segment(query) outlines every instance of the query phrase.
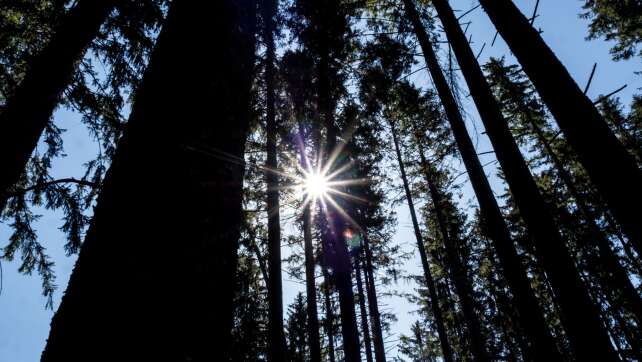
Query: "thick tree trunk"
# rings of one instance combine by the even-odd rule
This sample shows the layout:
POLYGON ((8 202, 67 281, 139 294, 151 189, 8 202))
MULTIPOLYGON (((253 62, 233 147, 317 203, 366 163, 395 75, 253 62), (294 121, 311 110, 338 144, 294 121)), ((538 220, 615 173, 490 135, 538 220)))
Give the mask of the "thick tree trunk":
POLYGON ((63 16, 50 41, 43 50, 30 61, 27 73, 0 113, 0 185, 0 211, 4 208, 9 190, 19 179, 24 170, 29 159, 50 119, 63 91, 70 81, 78 62, 82 57, 86 49, 97 35, 101 26, 118 1, 114 0, 81 0, 63 16))
POLYGON ((266 48, 265 83, 266 105, 266 122, 267 156, 265 173, 267 189, 268 239, 268 270, 269 274, 268 283, 268 331, 270 343, 268 349, 268 360, 274 362, 285 361, 285 338, 283 322, 283 294, 282 287, 281 254, 280 209, 279 204, 277 146, 277 129, 275 113, 275 61, 274 20, 279 0, 262 0, 261 5, 263 24, 263 38, 266 48))
MULTIPOLYGON (((435 319, 435 326, 437 330, 443 355, 444 361, 450 362, 454 361, 452 350, 447 335, 442 312, 436 290, 424 244, 425 242, 422 235, 417 218, 414 203, 408 182, 397 134, 394 123, 389 121, 391 133, 392 133, 395 150, 410 213, 418 249, 423 269, 425 282, 429 292, 432 311, 435 319)), ((480 346, 483 351, 485 343, 479 328, 479 321, 473 310, 472 316, 467 314, 466 317, 471 317, 472 327, 470 326, 472 345, 480 346)), ((443 235, 444 243, 447 243, 446 239, 449 235, 443 235)), ((467 299, 468 295, 464 295, 461 299, 467 299)), ((464 308, 465 311, 472 312, 469 308, 464 308)), ((440 213, 439 208, 434 211, 440 213)))
POLYGON ((363 288, 363 284, 360 265, 359 256, 356 256, 354 261, 355 269, 355 275, 357 287, 359 303, 361 318, 361 324, 363 335, 364 343, 364 347, 366 354, 366 362, 373 362, 372 347, 370 332, 368 321, 368 314, 366 310, 366 305, 365 294, 363 288))
MULTIPOLYGON (((433 4, 442 23, 487 133, 506 178, 507 183, 535 246, 536 255, 547 273, 560 306, 562 322, 577 357, 582 360, 598 358, 605 361, 618 359, 601 320, 598 308, 594 305, 554 220, 551 207, 545 202, 511 133, 507 123, 463 32, 454 13, 446 0, 433 0, 433 4)), ((554 351, 554 346, 547 346, 549 350, 554 351)))
POLYGON ((312 234, 311 225, 312 225, 310 204, 307 204, 304 210, 303 217, 304 239, 305 266, 306 280, 307 311, 308 321, 308 334, 310 349, 310 362, 321 362, 321 353, 318 316, 317 309, 317 301, 315 277, 315 270, 314 249, 312 241, 312 234))
POLYGON ((242 216, 243 157, 248 124, 249 96, 254 64, 254 4, 252 0, 207 2, 178 0, 173 2, 135 100, 125 134, 120 142, 100 195, 93 218, 62 302, 52 321, 50 334, 42 357, 43 361, 134 360, 226 361, 231 335, 238 241, 242 216))
POLYGON ((435 84, 437 92, 441 100, 461 156, 467 171, 472 186, 480 206, 485 232, 493 243, 503 270, 503 275, 506 279, 513 295, 513 300, 520 316, 519 322, 532 345, 532 353, 544 360, 557 360, 561 358, 545 321, 539 305, 531 286, 525 269, 515 248, 508 229, 472 142, 467 132, 465 124, 457 104, 440 67, 431 43, 417 12, 411 0, 403 0, 407 15, 413 24, 413 28, 421 46, 428 69, 435 84))
POLYGON ((480 3, 532 82, 554 117, 569 143, 577 153, 590 177, 635 247, 638 254, 642 256, 642 213, 630 211, 637 210, 642 202, 642 173, 633 157, 617 139, 593 103, 584 93, 576 83, 563 65, 526 18, 510 0, 481 0, 480 3))
POLYGON ((371 323, 373 342, 376 362, 386 362, 385 349, 381 324, 381 318, 378 305, 378 297, 376 292, 375 281, 373 271, 372 252, 370 248, 370 242, 366 233, 363 237, 363 244, 365 256, 363 261, 364 279, 366 288, 366 292, 369 303, 368 304, 371 323))
POLYGON ((322 265, 322 270, 324 278, 324 301, 326 313, 324 326, 328 340, 328 354, 330 362, 335 362, 334 332, 333 326, 334 322, 334 315, 331 302, 330 295, 330 277, 326 267, 322 265))

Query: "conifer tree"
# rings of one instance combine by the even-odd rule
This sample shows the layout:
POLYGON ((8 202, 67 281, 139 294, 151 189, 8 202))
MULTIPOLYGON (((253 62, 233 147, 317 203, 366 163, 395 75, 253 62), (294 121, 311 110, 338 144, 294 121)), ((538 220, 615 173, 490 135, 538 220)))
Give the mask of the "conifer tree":
POLYGON ((642 230, 639 215, 629 212, 642 203, 642 191, 639 186, 642 182, 642 172, 636 163, 634 158, 623 146, 615 136, 591 100, 584 94, 563 65, 529 22, 511 0, 481 0, 480 3, 534 85, 587 172, 593 182, 638 253, 642 255, 642 230))
POLYGON ((4 209, 9 194, 9 188, 19 181, 20 176, 24 171, 28 161, 54 110, 58 103, 61 93, 70 81, 77 63, 90 43, 96 36, 102 24, 118 2, 114 0, 98 0, 96 1, 80 1, 64 15, 53 31, 53 35, 49 43, 29 62, 27 74, 7 100, 0 115, 0 166, 3 170, 0 180, 0 210, 4 209))
MULTIPOLYGON (((441 344, 442 352, 445 361, 454 361, 452 353, 452 349, 449 343, 445 328, 441 309, 435 286, 435 283, 430 270, 430 266, 424 244, 425 242, 420 229, 406 174, 401 152, 397 133, 394 123, 390 122, 390 130, 392 134, 399 167, 410 213, 416 240, 424 273, 424 279, 430 295, 430 304, 432 305, 435 322, 441 344)), ((471 329, 471 338, 478 339, 482 338, 479 334, 478 320, 471 329)), ((439 217, 442 222, 444 217, 439 217)), ((470 296, 463 296, 464 299, 470 296)), ((476 343, 483 343, 482 340, 476 343)), ((436 211, 441 213, 441 210, 436 211)))
POLYGON ((95 359, 98 352, 104 358, 172 359, 219 360, 228 358, 233 318, 233 295, 237 262, 237 248, 242 215, 243 152, 248 124, 249 94, 254 64, 254 42, 255 4, 251 1, 204 2, 176 1, 172 5, 136 98, 126 133, 121 140, 100 196, 92 222, 63 300, 52 321, 52 327, 42 359, 46 361, 95 359), (213 41, 218 41, 218 47, 206 47, 213 41))
MULTIPOLYGON (((66 156, 63 140, 64 129, 58 126, 59 119, 49 118, 37 147, 31 152, 29 160, 18 181, 9 188, 5 208, 0 207, 0 220, 10 225, 13 233, 4 249, 3 259, 12 260, 19 256, 22 262, 18 271, 30 275, 36 268, 43 280, 43 293, 47 299, 47 307, 51 307, 55 288, 53 261, 49 263, 49 258, 34 224, 38 219, 38 209, 63 211, 62 224, 60 228, 66 235, 65 251, 67 255, 77 254, 90 219, 91 208, 99 191, 103 177, 123 128, 126 109, 130 103, 128 97, 139 82, 153 44, 158 27, 163 18, 164 0, 133 1, 119 2, 116 11, 112 11, 80 59, 56 104, 81 115, 81 121, 91 138, 98 148, 96 156, 85 164, 80 177, 53 177, 55 162, 66 156), (99 66, 105 71, 103 75, 96 71, 99 66)), ((65 8, 66 1, 58 0, 24 1, 6 1, 0 10, 0 97, 0 113, 6 100, 11 99, 29 73, 29 66, 49 43, 57 26, 71 10, 65 8)))
POLYGON ((642 56, 642 49, 636 51, 642 39, 642 31, 639 24, 642 22, 642 4, 636 1, 616 1, 616 2, 605 0, 586 0, 583 6, 586 12, 581 14, 582 18, 591 20, 589 31, 588 39, 596 39, 602 37, 608 41, 615 40, 616 44, 610 49, 614 60, 628 59, 635 56, 642 56))
MULTIPOLYGON (((338 1, 323 2, 300 0, 295 3, 295 10, 303 19, 302 23, 308 26, 298 30, 300 40, 315 57, 317 122, 324 127, 326 134, 323 150, 325 157, 322 164, 330 173, 344 165, 334 162, 342 157, 337 157, 342 147, 338 141, 339 133, 335 118, 337 89, 341 87, 341 81, 337 60, 345 58, 347 50, 346 34, 349 30, 348 19, 349 6, 338 1)), ((351 264, 343 233, 347 224, 333 204, 322 211, 326 221, 322 228, 322 238, 324 258, 332 272, 332 281, 338 292, 341 312, 340 317, 345 357, 347 362, 355 362, 360 360, 359 337, 355 311, 351 264)))
POLYGON ((231 361, 263 361, 265 356, 269 339, 266 328, 267 320, 267 304, 265 288, 260 281, 260 272, 256 260, 248 249, 240 248, 239 253, 239 259, 237 271, 236 286, 234 297, 234 317, 232 331, 232 345, 230 355, 231 361))
POLYGON ((307 337, 307 315, 306 311, 305 300, 302 293, 298 293, 293 302, 289 307, 287 325, 288 360, 292 362, 301 362, 308 361, 309 359, 308 343, 306 343, 307 337))
POLYGON ((270 311, 269 326, 271 341, 269 348, 269 360, 274 362, 283 361, 285 357, 285 339, 283 325, 283 311, 281 265, 281 236, 280 225, 278 165, 277 156, 277 129, 275 110, 276 80, 275 49, 275 21, 278 5, 278 0, 267 0, 261 2, 261 10, 263 25, 263 40, 266 46, 265 63, 265 106, 267 150, 266 173, 268 228, 268 268, 269 276, 268 281, 269 307, 270 311))
POLYGON ((547 356, 558 356, 547 327, 540 314, 531 312, 539 309, 535 297, 530 289, 528 280, 520 261, 507 227, 491 189, 466 128, 460 111, 439 64, 428 35, 420 20, 419 15, 413 3, 409 0, 404 0, 404 8, 410 20, 421 47, 426 64, 435 84, 436 89, 445 111, 446 117, 450 124, 456 142, 478 200, 483 217, 485 230, 493 241, 506 276, 519 308, 522 325, 530 336, 532 344, 543 347, 534 347, 534 350, 547 356))
MULTIPOLYGON (((311 81, 311 74, 307 70, 311 63, 311 59, 302 52, 286 52, 281 59, 281 67, 280 71, 291 106, 291 114, 294 119, 295 128, 298 132, 296 139, 301 168, 308 170, 314 167, 315 158, 308 155, 310 150, 306 145, 311 145, 312 151, 319 147, 319 126, 314 122, 310 122, 312 112, 311 105, 313 96, 307 86, 311 81)), ((310 362, 321 362, 321 352, 317 306, 317 289, 315 279, 316 270, 315 251, 313 243, 313 229, 314 222, 311 203, 303 204, 302 221, 304 244, 305 270, 306 280, 306 305, 308 314, 308 341, 310 345, 310 362)))
POLYGON ((605 233, 597 223, 600 218, 593 210, 585 194, 581 193, 575 179, 552 146, 550 132, 546 132, 547 124, 547 116, 542 105, 534 95, 530 84, 521 74, 516 66, 505 66, 503 60, 492 59, 485 67, 489 74, 489 80, 493 86, 497 98, 501 103, 503 111, 515 122, 525 122, 520 128, 531 134, 542 149, 543 156, 549 159, 564 185, 575 202, 587 226, 587 231, 576 230, 577 233, 589 233, 583 239, 588 239, 583 246, 589 248, 595 246, 599 249, 599 264, 598 271, 606 281, 606 286, 618 295, 624 296, 625 302, 639 321, 642 316, 641 300, 626 271, 619 262, 619 258, 612 249, 611 243, 605 233), (599 270, 609 270, 605 274, 599 270))
POLYGON ((575 264, 554 220, 552 209, 543 198, 513 137, 480 67, 454 14, 446 0, 434 0, 433 5, 440 18, 481 118, 516 204, 534 242, 537 255, 548 275, 560 305, 563 324, 578 357, 584 359, 599 356, 606 360, 614 359, 616 355, 608 336, 600 320, 598 309, 593 303, 580 277, 575 264))

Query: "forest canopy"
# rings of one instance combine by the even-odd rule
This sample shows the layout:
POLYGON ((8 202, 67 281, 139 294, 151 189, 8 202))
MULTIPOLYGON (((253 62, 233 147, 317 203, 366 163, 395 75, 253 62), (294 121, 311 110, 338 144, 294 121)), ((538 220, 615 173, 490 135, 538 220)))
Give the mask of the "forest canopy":
MULTIPOLYGON (((44 307, 53 314, 41 361, 147 360, 190 361, 377 361, 642 361, 642 214, 637 211, 642 203, 642 95, 631 87, 595 90, 594 77, 608 77, 596 63, 580 84, 567 60, 560 58, 543 33, 540 1, 478 0, 472 2, 440 0, 7 0, 0 2, 0 238, 0 295, 3 299, 2 269, 39 277, 44 307), (54 228, 65 240, 59 254, 41 230, 42 218, 58 220, 54 228), (56 279, 63 263, 74 263, 70 276, 56 279), (482 35, 478 22, 489 28, 482 35)), ((610 62, 636 63, 632 77, 639 77, 642 52, 642 4, 638 1, 582 0, 574 21, 582 21, 585 39, 573 48, 605 40, 610 62)))

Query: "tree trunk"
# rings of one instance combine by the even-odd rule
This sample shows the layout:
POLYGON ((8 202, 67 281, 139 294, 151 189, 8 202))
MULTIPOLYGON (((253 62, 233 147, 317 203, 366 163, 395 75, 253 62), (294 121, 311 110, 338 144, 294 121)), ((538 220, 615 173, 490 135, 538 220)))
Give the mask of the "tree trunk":
POLYGON ((311 223, 312 225, 310 203, 304 207, 303 219, 304 237, 305 268, 306 278, 307 311, 308 319, 308 335, 310 347, 310 362, 321 362, 321 353, 318 316, 317 311, 317 301, 315 277, 315 270, 314 249, 312 241, 312 236, 311 223))
POLYGON ((617 139, 593 103, 574 81, 564 66, 521 12, 510 0, 481 0, 480 3, 532 82, 570 144, 577 153, 588 174, 634 246, 638 254, 642 256, 642 214, 631 210, 637 210, 642 202, 642 173, 633 157, 617 139))
POLYGON ((82 57, 86 49, 97 35, 101 26, 118 1, 114 0, 80 0, 61 20, 54 30, 52 38, 45 48, 30 61, 27 73, 0 113, 0 185, 0 211, 4 209, 10 188, 17 182, 24 171, 27 163, 49 121, 63 91, 70 81, 78 62, 82 57))
MULTIPOLYGON (((617 360, 617 356, 599 316, 598 308, 594 305, 557 227, 550 206, 545 202, 511 133, 507 123, 462 30, 454 13, 446 0, 434 0, 433 4, 441 21, 470 91, 504 174, 508 185, 529 233, 535 245, 536 254, 550 279, 559 302, 563 324, 575 353, 579 359, 584 360, 597 358, 604 361, 617 360)), ((552 345, 547 347, 549 351, 555 351, 552 345)))
MULTIPOLYGON (((333 269, 332 278, 339 295, 341 325, 345 357, 346 362, 361 362, 359 336, 356 319, 352 281, 352 274, 350 258, 343 233, 348 220, 344 220, 336 206, 328 203, 323 212, 327 222, 322 234, 325 259, 333 269)), ((337 150, 337 132, 334 122, 334 108, 332 104, 332 92, 329 78, 337 76, 330 73, 330 57, 325 34, 320 34, 321 48, 318 69, 318 111, 325 126, 327 135, 325 149, 325 154, 330 155, 337 150)), ((332 164, 334 165, 323 165, 331 172, 342 165, 332 164)), ((334 161, 327 156, 325 162, 334 161)))
POLYGON ((254 4, 252 0, 207 2, 173 1, 135 100, 127 127, 105 179, 92 221, 61 304, 53 318, 48 341, 42 356, 43 361, 123 360, 124 356, 130 360, 226 360, 231 334, 238 242, 242 217, 243 156, 248 125, 250 89, 254 64, 254 4))
MULTIPOLYGON (((439 336, 442 353, 444 360, 448 362, 454 361, 452 350, 447 335, 441 308, 439 305, 439 299, 436 292, 434 280, 431 273, 423 238, 419 225, 403 161, 398 138, 394 123, 390 120, 389 122, 395 148, 396 155, 401 175, 412 222, 418 249, 423 269, 425 282, 429 292, 432 311, 435 319, 435 326, 439 336)), ((479 346, 484 349, 484 341, 479 329, 479 322, 473 312, 472 316, 466 315, 474 322, 472 328, 468 327, 471 331, 472 345, 479 346)), ((444 243, 447 243, 445 239, 448 235, 443 235, 444 239, 444 243)), ((440 213, 439 208, 434 211, 440 213)), ((470 312, 469 308, 464 310, 470 312)), ((464 295, 462 299, 467 298, 464 295)))
POLYGON ((334 315, 331 302, 330 295, 330 277, 326 267, 322 265, 322 270, 324 278, 324 299, 326 312, 325 325, 326 334, 328 338, 328 353, 330 362, 335 362, 334 334, 333 323, 334 325, 334 315))
POLYGON ((376 362, 386 362, 385 352, 385 348, 382 331, 381 323, 381 319, 378 306, 378 297, 376 292, 375 281, 373 271, 372 253, 370 247, 370 242, 367 234, 363 234, 363 238, 365 257, 363 261, 364 278, 367 296, 369 302, 368 304, 371 323, 373 342, 376 362))
POLYGON ((360 265, 359 256, 356 256, 354 261, 355 269, 355 275, 357 287, 358 295, 361 317, 361 325, 363 333, 364 345, 365 350, 366 354, 366 362, 373 362, 372 348, 371 341, 370 331, 368 321, 368 315, 366 310, 366 306, 365 295, 363 289, 363 285, 360 265))
POLYGON ((411 21, 425 58, 426 63, 435 85, 443 106, 480 207, 485 232, 493 243, 503 270, 503 275, 506 279, 513 295, 513 300, 520 316, 520 323, 532 344, 533 355, 540 356, 542 360, 557 360, 561 358, 556 348, 552 337, 543 316, 542 310, 531 287, 526 271, 515 248, 508 229, 472 142, 467 132, 465 124, 457 104, 440 67, 428 36, 422 25, 418 14, 411 0, 403 0, 407 15, 411 21))
POLYGON ((279 0, 262 0, 261 5, 263 24, 263 38, 266 48, 265 83, 266 99, 266 123, 267 155, 265 176, 267 188, 268 240, 268 270, 269 274, 268 283, 268 331, 269 337, 268 360, 274 362, 280 362, 285 360, 285 338, 283 322, 283 301, 281 259, 281 233, 280 229, 279 182, 278 178, 277 143, 276 139, 277 129, 275 114, 275 61, 274 20, 279 0))
MULTIPOLYGON (((486 361, 490 360, 486 346, 486 342, 481 329, 481 324, 474 306, 473 291, 465 268, 458 251, 459 247, 453 237, 453 233, 449 232, 450 226, 443 212, 443 203, 441 197, 441 193, 438 191, 430 174, 426 173, 426 180, 433 205, 439 229, 446 252, 446 259, 449 270, 455 285, 456 292, 459 298, 470 339, 472 352, 475 360, 482 361, 486 361)), ((397 151, 397 156, 399 159, 401 155, 396 134, 393 134, 397 151)), ((403 172, 402 177, 405 185, 408 182, 403 172)), ((419 231, 418 224, 415 227, 415 235, 419 231)), ((414 213, 414 205, 411 211, 411 218, 414 213)), ((409 187, 406 191, 408 197, 410 194, 409 187)), ((414 220, 413 224, 417 223, 415 215, 414 220)))

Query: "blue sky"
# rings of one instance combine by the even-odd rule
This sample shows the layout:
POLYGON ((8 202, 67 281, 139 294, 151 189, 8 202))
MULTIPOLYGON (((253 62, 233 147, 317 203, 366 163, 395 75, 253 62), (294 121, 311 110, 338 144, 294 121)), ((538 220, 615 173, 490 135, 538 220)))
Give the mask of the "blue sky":
MULTIPOLYGON (((611 45, 600 40, 588 42, 584 40, 587 33, 587 21, 578 18, 583 1, 577 0, 541 0, 539 14, 535 25, 543 30, 543 36, 579 84, 584 87, 594 62, 599 63, 589 94, 593 98, 628 84, 627 88, 618 94, 625 105, 629 104, 633 94, 641 93, 642 77, 633 73, 642 69, 639 59, 623 62, 612 62, 608 51, 611 45)), ((40 279, 37 275, 25 276, 17 273, 18 263, 2 261, 3 286, 0 298, 0 361, 24 362, 37 361, 44 346, 49 329, 49 323, 53 312, 44 308, 45 300, 41 295, 40 279)), ((79 115, 62 110, 55 113, 55 121, 59 126, 68 130, 64 136, 66 157, 55 162, 53 171, 54 177, 78 177, 82 175, 81 164, 95 155, 96 149, 80 122, 79 115)), ((54 309, 57 308, 75 261, 75 257, 64 257, 64 236, 58 229, 61 223, 59 214, 43 210, 41 220, 36 224, 39 236, 56 264, 58 290, 55 295, 54 309)), ((485 41, 487 44, 480 58, 483 63, 490 56, 506 55, 508 60, 514 62, 500 37, 493 47, 489 47, 495 32, 483 11, 477 10, 464 18, 473 22, 468 31, 472 35, 473 47, 477 53, 485 41)), ((416 307, 399 298, 386 298, 383 302, 385 308, 397 315, 399 321, 394 324, 389 339, 389 359, 397 355, 394 345, 399 333, 407 333, 409 326, 417 317, 411 313, 416 307)), ((413 251, 414 240, 406 204, 401 204, 396 209, 398 217, 398 226, 393 242, 401 244, 406 250, 413 251)), ((479 133, 483 130, 473 106, 467 100, 465 107, 471 132, 475 129, 479 133)), ((286 279, 284 283, 285 303, 289 303, 297 292, 302 290, 301 285, 286 279)), ((454 9, 468 10, 477 4, 471 0, 450 0, 454 9)), ((420 260, 416 257, 406 262, 407 272, 419 274, 420 260)), ((526 14, 531 15, 535 0, 520 0, 516 2, 526 14)), ((6 245, 10 232, 8 225, 0 224, 0 246, 6 245)), ((426 71, 421 71, 413 78, 416 83, 425 87, 430 84, 426 71)), ((472 135, 479 138, 478 148, 481 152, 491 150, 487 140, 482 135, 472 135)), ((494 169, 490 168, 488 172, 498 193, 503 188, 494 176, 494 169)), ((396 290, 411 291, 416 285, 403 283, 392 287, 396 290)), ((464 187, 464 203, 473 198, 469 187, 464 187)), ((491 154, 486 161, 493 159, 491 154)))

